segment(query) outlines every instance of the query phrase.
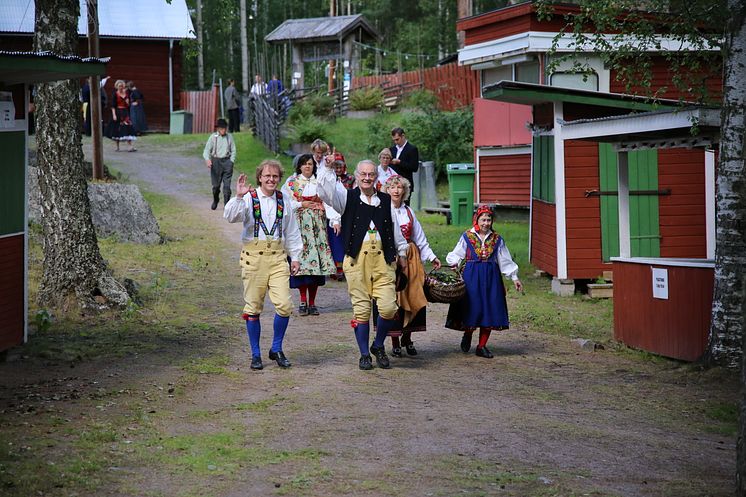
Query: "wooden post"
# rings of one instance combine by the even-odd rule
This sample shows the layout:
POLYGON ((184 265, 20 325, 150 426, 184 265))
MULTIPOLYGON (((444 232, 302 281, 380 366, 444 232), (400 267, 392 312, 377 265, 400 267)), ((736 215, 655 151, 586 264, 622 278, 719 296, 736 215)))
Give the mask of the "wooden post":
MULTIPOLYGON (((103 169, 102 130, 102 114, 100 92, 100 76, 96 75, 89 78, 90 97, 89 106, 91 106, 91 130, 93 154, 92 157, 92 178, 100 180, 104 178, 103 169)), ((99 57, 98 23, 97 6, 97 0, 87 0, 88 40, 88 51, 90 57, 99 57)))

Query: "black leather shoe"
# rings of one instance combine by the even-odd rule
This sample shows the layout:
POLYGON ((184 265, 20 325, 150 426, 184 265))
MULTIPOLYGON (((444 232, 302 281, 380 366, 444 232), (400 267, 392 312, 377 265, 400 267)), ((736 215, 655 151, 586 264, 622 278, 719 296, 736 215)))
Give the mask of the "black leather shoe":
POLYGON ((312 306, 308 306, 308 315, 312 315, 315 316, 319 315, 319 312, 316 306, 314 305, 310 305, 312 306))
POLYGON ((482 347, 477 347, 476 350, 476 355, 480 357, 487 358, 491 358, 495 357, 493 355, 486 346, 482 347))
POLYGON ((360 357, 359 364, 359 369, 364 370, 373 370, 372 359, 370 355, 363 355, 360 357))
POLYGON ((269 360, 275 360, 280 367, 285 368, 289 368, 291 365, 290 361, 287 359, 282 351, 277 352, 269 351, 269 360))
POLYGON ((301 302, 299 306, 299 315, 302 316, 306 316, 309 314, 309 310, 307 304, 303 302, 301 302))
POLYGON ((460 346, 461 350, 465 353, 468 353, 471 347, 472 335, 471 333, 464 333, 461 342, 460 346))
POLYGON ((390 363, 385 351, 385 347, 377 347, 373 346, 369 348, 371 352, 376 358, 376 362, 379 368, 386 369, 391 368, 390 363))
POLYGON ((214 200, 212 204, 211 205, 211 210, 216 210, 219 202, 217 201, 219 200, 214 200))
POLYGON ((393 347, 392 351, 392 355, 395 357, 402 357, 402 351, 401 347, 393 347))
POLYGON ((416 356, 418 353, 415 347, 412 343, 408 344, 407 344, 405 348, 408 355, 412 356, 416 356))
POLYGON ((255 370, 259 370, 263 369, 263 367, 262 360, 260 356, 252 356, 250 367, 251 369, 255 370))

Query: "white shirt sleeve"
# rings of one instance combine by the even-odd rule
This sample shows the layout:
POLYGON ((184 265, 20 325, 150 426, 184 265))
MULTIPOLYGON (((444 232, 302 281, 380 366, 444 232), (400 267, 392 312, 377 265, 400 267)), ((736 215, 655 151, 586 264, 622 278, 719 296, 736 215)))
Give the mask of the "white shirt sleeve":
POLYGON ((242 198, 237 197, 232 197, 224 207, 223 217, 230 223, 243 222, 247 221, 249 226, 253 226, 253 216, 247 215, 246 214, 249 208, 248 198, 250 198, 250 195, 246 195, 242 198))
POLYGON ((343 214, 346 206, 347 194, 347 189, 338 180, 335 171, 329 167, 325 166, 317 169, 317 182, 318 194, 324 203, 330 205, 339 215, 343 214))
POLYGON ((341 224, 341 215, 333 208, 328 204, 324 202, 324 207, 327 218, 329 222, 329 226, 332 227, 336 224, 341 224))
POLYGON ((498 248, 498 259, 501 271, 504 275, 514 281, 519 279, 518 276, 518 265, 513 261, 510 253, 503 238, 498 248))
POLYGON ((408 243, 404 237, 401 230, 401 226, 399 220, 396 210, 392 202, 391 207, 391 217, 393 224, 394 236, 394 240, 396 247, 398 255, 402 257, 406 256, 408 247, 408 243))
POLYGON ((461 261, 466 255, 467 245, 462 235, 452 251, 447 254, 446 259, 447 264, 451 266, 458 265, 461 261))
POLYGON ((284 246, 292 262, 298 262, 303 249, 303 244, 297 220, 296 214, 292 212, 290 213, 286 213, 283 218, 283 240, 284 246))
POLYGON ((422 262, 431 261, 437 258, 428 243, 425 233, 415 214, 412 211, 413 225, 412 240, 420 251, 422 262))

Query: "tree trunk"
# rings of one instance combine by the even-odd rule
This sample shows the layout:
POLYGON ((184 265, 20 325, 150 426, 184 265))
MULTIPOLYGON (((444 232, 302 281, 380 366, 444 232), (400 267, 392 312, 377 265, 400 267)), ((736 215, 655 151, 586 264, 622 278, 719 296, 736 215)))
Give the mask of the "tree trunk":
POLYGON ((198 52, 197 56, 198 84, 198 89, 203 90, 205 85, 204 76, 204 47, 202 7, 202 0, 197 0, 196 6, 197 26, 197 38, 198 52))
POLYGON ((250 89, 249 78, 248 40, 247 27, 247 19, 246 0, 240 0, 240 31, 241 53, 242 91, 247 94, 250 89))
POLYGON ((721 137, 717 181, 717 215, 715 280, 710 337, 705 361, 710 364, 739 368, 743 351, 742 332, 743 327, 744 269, 746 262, 746 233, 744 229, 746 216, 746 182, 744 176, 744 134, 746 130, 746 87, 744 83, 746 78, 746 7, 740 0, 729 0, 730 25, 727 29, 724 62, 723 103, 721 127, 721 137))
MULTIPOLYGON (((91 218, 86 179, 84 174, 78 97, 80 84, 75 80, 38 84, 36 97, 37 117, 37 154, 44 240, 43 274, 39 294, 40 306, 66 309, 71 304, 76 303, 84 308, 101 308, 113 305, 124 306, 130 299, 124 287, 111 276, 99 252, 96 235, 91 218)), ((35 50, 52 51, 61 55, 75 55, 78 43, 77 27, 79 14, 79 0, 36 0, 35 50)))

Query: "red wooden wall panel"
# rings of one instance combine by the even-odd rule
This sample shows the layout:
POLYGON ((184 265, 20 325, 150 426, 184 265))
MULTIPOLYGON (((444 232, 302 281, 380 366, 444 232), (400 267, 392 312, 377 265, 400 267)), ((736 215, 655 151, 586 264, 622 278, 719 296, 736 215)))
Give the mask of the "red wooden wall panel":
POLYGON ((519 155, 485 156, 480 157, 478 166, 479 174, 480 202, 516 206, 528 206, 530 197, 530 168, 531 154, 521 154, 519 155))
POLYGON ((526 125, 532 121, 532 107, 523 105, 506 103, 476 97, 473 102, 474 108, 474 147, 499 146, 532 145, 532 136, 526 125))
POLYGON ((556 239, 556 208, 554 204, 550 204, 533 198, 532 203, 531 246, 530 262, 536 267, 552 275, 557 275, 557 265, 556 252, 557 248, 556 239))
POLYGON ((630 346, 673 358, 690 361, 698 360, 705 351, 709 331, 713 290, 713 268, 693 268, 614 262, 614 338, 630 346), (668 269, 668 300, 652 298, 652 267, 668 269))
MULTIPOLYGON (((697 96, 686 91, 682 91, 675 86, 673 82, 674 72, 663 56, 653 58, 652 71, 651 88, 656 89, 665 89, 658 96, 663 98, 678 99, 693 101, 697 101, 697 96)), ((632 85, 630 90, 627 90, 624 82, 617 80, 618 72, 612 68, 610 76, 610 92, 615 93, 631 93, 645 95, 646 88, 639 85, 632 85)), ((716 77, 709 77, 706 82, 706 86, 709 93, 713 99, 718 100, 722 92, 722 78, 718 76, 716 77)), ((713 64, 720 64, 717 54, 713 54, 713 64)))
POLYGON ((24 235, 0 237, 0 348, 0 352, 23 342, 24 328, 24 308, 25 304, 24 293, 24 235))

